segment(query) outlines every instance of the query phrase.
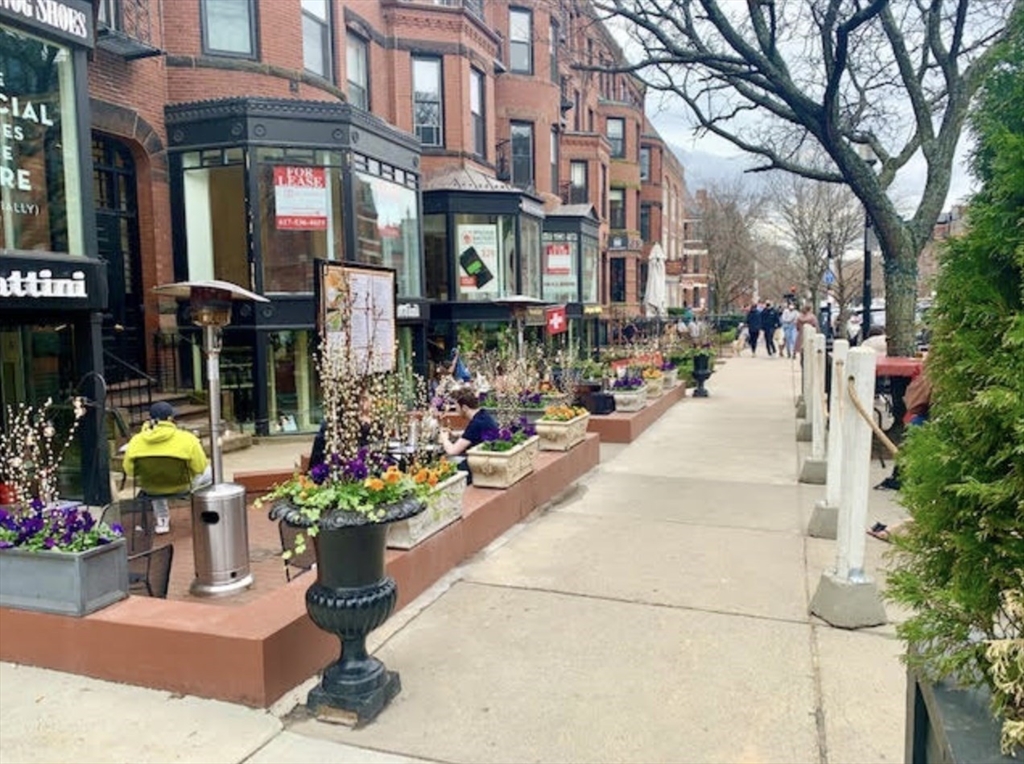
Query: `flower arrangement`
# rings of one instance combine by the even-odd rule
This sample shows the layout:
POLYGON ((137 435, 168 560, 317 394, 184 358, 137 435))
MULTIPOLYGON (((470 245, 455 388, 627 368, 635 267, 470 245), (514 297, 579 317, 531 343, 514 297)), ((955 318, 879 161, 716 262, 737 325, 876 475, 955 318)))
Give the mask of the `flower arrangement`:
POLYGON ((0 549, 18 548, 35 551, 49 550, 67 552, 79 552, 111 543, 124 535, 120 526, 97 523, 87 509, 73 506, 59 506, 59 470, 65 455, 75 436, 79 424, 86 412, 85 398, 72 398, 72 419, 66 434, 61 435, 55 422, 57 415, 52 398, 37 407, 25 404, 6 407, 6 428, 0 431, 0 480, 6 487, 12 507, 0 508, 0 549))
POLYGON ((541 419, 543 421, 551 421, 562 422, 569 421, 590 412, 584 407, 565 405, 547 406, 544 414, 541 419))
POLYGON ((545 407, 544 394, 541 392, 535 392, 531 390, 524 390, 519 393, 518 398, 519 408, 526 409, 541 409, 545 407))
POLYGON ((448 461, 446 457, 441 457, 438 461, 430 465, 422 466, 415 464, 409 471, 415 483, 421 486, 425 485, 431 489, 441 483, 455 474, 458 470, 457 466, 452 462, 448 461))
POLYGON ((487 431, 483 435, 483 439, 479 447, 481 451, 501 452, 508 451, 536 435, 536 428, 524 419, 510 426, 487 431))
POLYGON ((633 372, 627 371, 623 375, 613 380, 611 387, 613 392, 627 392, 637 390, 644 386, 644 377, 633 372))
POLYGON ((666 358, 667 359, 663 360, 659 368, 661 372, 671 372, 677 368, 676 364, 670 359, 666 358))
POLYGON ((649 367, 642 370, 642 378, 645 380, 656 380, 662 378, 663 374, 660 368, 649 367))
POLYGON ((110 526, 95 521, 88 510, 77 507, 59 507, 47 508, 42 500, 35 498, 27 506, 17 511, 0 510, 0 549, 18 548, 35 551, 81 552, 111 543, 123 536, 123 530, 117 523, 110 526))

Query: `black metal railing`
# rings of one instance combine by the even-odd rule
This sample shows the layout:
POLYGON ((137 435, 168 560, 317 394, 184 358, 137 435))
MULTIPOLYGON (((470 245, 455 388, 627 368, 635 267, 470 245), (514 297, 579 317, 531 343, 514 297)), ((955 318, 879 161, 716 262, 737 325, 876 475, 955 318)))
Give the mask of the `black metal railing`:
POLYGON ((157 332, 153 337, 156 378, 159 389, 166 392, 171 391, 179 391, 188 388, 183 377, 182 352, 192 353, 193 349, 200 346, 196 338, 176 329, 157 332))
POLYGON ((106 409, 126 412, 128 422, 149 411, 153 401, 153 392, 158 380, 142 370, 127 362, 108 350, 104 350, 104 376, 106 383, 106 409))

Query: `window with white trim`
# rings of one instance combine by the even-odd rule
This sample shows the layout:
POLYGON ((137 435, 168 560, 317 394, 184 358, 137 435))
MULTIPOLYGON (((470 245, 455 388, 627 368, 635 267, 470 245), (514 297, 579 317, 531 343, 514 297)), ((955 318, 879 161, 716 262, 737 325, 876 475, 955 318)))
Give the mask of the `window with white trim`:
POLYGON ((370 107, 369 80, 369 54, 368 43, 360 37, 348 32, 346 42, 348 93, 350 103, 359 108, 368 111, 370 107))
POLYGON ((412 58, 413 72, 413 103, 414 131, 424 146, 443 146, 442 69, 442 61, 435 57, 417 57, 412 58))

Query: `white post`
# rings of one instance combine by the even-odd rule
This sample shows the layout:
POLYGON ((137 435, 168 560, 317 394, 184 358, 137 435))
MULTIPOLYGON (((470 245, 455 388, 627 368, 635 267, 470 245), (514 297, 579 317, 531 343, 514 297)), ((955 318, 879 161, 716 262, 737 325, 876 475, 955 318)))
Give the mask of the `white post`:
MULTIPOLYGON (((833 625, 845 628, 859 628, 886 623, 886 614, 875 584, 864 572, 864 563, 871 441, 871 428, 854 406, 849 396, 851 388, 866 408, 870 405, 874 391, 876 354, 869 348, 855 348, 848 352, 844 372, 846 396, 842 402, 841 429, 842 433, 841 482, 841 496, 839 508, 836 569, 823 573, 810 607, 811 612, 833 625)), ((837 393, 833 380, 833 397, 837 393)))
POLYGON ((838 508, 840 501, 841 481, 842 431, 841 417, 846 405, 846 370, 845 366, 849 349, 849 342, 845 340, 834 340, 832 356, 831 391, 829 401, 829 421, 827 445, 828 475, 826 486, 825 502, 827 506, 838 508))
POLYGON ((816 502, 808 525, 807 535, 818 538, 836 539, 838 534, 838 510, 841 497, 842 455, 842 413, 846 394, 845 381, 846 373, 845 364, 850 343, 845 340, 835 340, 833 344, 832 357, 831 388, 827 437, 826 491, 824 499, 816 502))
POLYGON ((825 435, 824 398, 825 338, 822 333, 816 333, 813 338, 813 351, 811 367, 810 403, 809 407, 812 430, 812 441, 811 458, 817 460, 823 460, 825 456, 825 435))
MULTIPOLYGON (((872 430, 850 401, 848 389, 843 409, 842 438, 842 488, 840 501, 836 573, 853 581, 862 580, 866 537, 865 533, 870 482, 870 462, 872 430)), ((848 352, 846 378, 847 385, 869 411, 873 401, 875 382, 876 353, 871 348, 855 348, 848 352)))
POLYGON ((809 382, 805 403, 809 419, 803 423, 797 434, 797 441, 811 440, 811 454, 804 459, 799 478, 800 483, 825 484, 827 474, 827 463, 825 459, 825 422, 823 400, 824 388, 825 338, 822 333, 814 333, 805 344, 805 348, 810 348, 805 357, 804 364, 809 382))

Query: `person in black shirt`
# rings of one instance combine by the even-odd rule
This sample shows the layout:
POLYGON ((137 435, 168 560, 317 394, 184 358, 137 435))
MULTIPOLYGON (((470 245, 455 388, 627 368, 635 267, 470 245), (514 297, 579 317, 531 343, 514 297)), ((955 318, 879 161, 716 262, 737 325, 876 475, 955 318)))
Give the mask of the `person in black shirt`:
POLYGON ((449 456, 461 456, 470 448, 482 442, 485 433, 489 430, 496 430, 500 427, 497 422, 489 412, 481 408, 478 397, 475 392, 467 388, 462 388, 452 394, 459 413, 464 417, 469 420, 467 426, 455 442, 451 442, 449 430, 443 429, 440 434, 439 441, 445 452, 449 456))

